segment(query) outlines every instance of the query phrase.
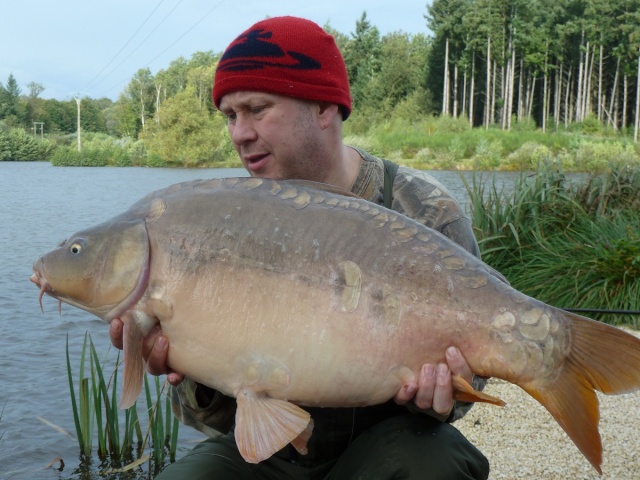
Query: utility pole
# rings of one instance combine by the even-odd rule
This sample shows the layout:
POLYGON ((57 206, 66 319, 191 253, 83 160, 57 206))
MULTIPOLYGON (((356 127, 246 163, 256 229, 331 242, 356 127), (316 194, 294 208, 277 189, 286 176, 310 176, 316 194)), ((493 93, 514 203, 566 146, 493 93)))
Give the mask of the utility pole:
POLYGON ((77 106, 77 146, 79 153, 81 150, 81 103, 83 95, 79 91, 75 94, 71 94, 72 98, 74 98, 76 102, 77 106))
POLYGON ((34 136, 36 136, 38 131, 40 132, 40 135, 41 139, 43 138, 44 122, 33 122, 33 128, 34 136))
POLYGON ((77 104, 77 146, 79 153, 81 150, 81 109, 80 111, 81 100, 82 100, 80 96, 74 96, 74 98, 77 104))
POLYGON ((634 143, 638 143, 638 138, 640 127, 640 46, 637 53, 639 53, 638 58, 638 73, 636 91, 636 108, 635 115, 634 136, 634 143))

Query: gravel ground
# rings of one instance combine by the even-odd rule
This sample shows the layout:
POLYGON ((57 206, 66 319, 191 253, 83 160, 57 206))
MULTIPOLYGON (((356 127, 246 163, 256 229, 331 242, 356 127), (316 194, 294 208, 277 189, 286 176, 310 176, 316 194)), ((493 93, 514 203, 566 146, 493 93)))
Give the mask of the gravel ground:
MULTIPOLYGON (((602 469, 603 475, 599 475, 547 411, 540 404, 518 387, 505 381, 491 378, 484 391, 503 400, 508 404, 503 408, 479 403, 462 419, 455 423, 456 427, 475 445, 484 453, 491 463, 491 480, 504 479, 570 479, 589 480, 594 479, 640 480, 640 392, 615 396, 599 395, 600 405, 600 432, 604 449, 602 469)), ((631 332, 639 337, 640 332, 631 332)))

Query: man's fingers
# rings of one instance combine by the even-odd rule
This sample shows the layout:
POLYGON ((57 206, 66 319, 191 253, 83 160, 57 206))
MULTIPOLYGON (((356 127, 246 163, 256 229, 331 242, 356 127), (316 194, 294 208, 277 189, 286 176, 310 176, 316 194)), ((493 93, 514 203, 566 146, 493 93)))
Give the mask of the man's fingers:
POLYGON ((452 375, 459 375, 470 383, 473 379, 473 374, 465 358, 457 348, 451 347, 446 350, 446 363, 441 363, 437 365, 429 364, 423 365, 418 378, 418 383, 407 383, 394 398, 397 404, 403 405, 413 400, 417 407, 424 410, 431 409, 441 415, 448 415, 454 407, 452 375))
POLYGON ((153 336, 153 342, 152 347, 147 358, 147 371, 153 375, 161 375, 167 372, 167 368, 166 363, 168 351, 168 342, 166 337, 161 333, 159 332, 153 336))
POLYGON ((418 408, 425 410, 426 409, 432 408, 434 394, 436 387, 436 373, 435 366, 432 364, 424 364, 420 373, 418 389, 414 402, 418 408))
MULTIPOLYGON (((167 339, 162 333, 160 326, 157 323, 143 340, 143 355, 147 364, 147 371, 151 374, 156 376, 166 374, 170 384, 177 385, 182 382, 185 376, 181 374, 168 369, 166 362, 167 362, 169 343, 167 339)), ((123 350, 123 339, 124 323, 119 319, 115 319, 110 322, 109 333, 112 344, 117 348, 123 350)))
POLYGON ((176 372, 171 372, 167 374, 167 380, 171 385, 176 386, 179 384, 184 380, 185 376, 176 372))
POLYGON ((111 342, 115 348, 122 350, 123 348, 123 322, 119 319, 113 319, 109 325, 109 333, 111 342))
POLYGON ((440 364, 437 366, 436 379, 436 387, 433 394, 433 402, 432 406, 433 410, 442 415, 448 415, 451 411, 454 405, 453 398, 453 391, 451 370, 447 364, 440 364))
POLYGON ((446 351, 446 360, 452 375, 458 375, 465 379, 467 382, 471 383, 473 380, 473 375, 472 371, 465 358, 457 348, 453 347, 449 347, 446 351))
POLYGON ((411 401, 416 393, 418 386, 417 384, 412 382, 405 385, 401 389, 398 393, 394 398, 395 402, 400 405, 404 405, 411 401))

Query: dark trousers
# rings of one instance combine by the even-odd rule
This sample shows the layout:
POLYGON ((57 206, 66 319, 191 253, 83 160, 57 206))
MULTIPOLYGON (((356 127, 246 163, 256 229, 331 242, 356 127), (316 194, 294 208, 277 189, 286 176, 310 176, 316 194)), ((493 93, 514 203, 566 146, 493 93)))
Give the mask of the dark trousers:
POLYGON ((323 480, 386 480, 413 479, 432 480, 487 479, 489 474, 489 463, 482 453, 475 447, 454 427, 425 415, 406 414, 387 419, 366 430, 355 438, 338 458, 322 461, 298 461, 288 453, 288 447, 268 459, 256 465, 246 463, 239 454, 232 434, 209 439, 201 443, 181 459, 169 466, 158 476, 157 480, 218 480, 288 479, 323 480))

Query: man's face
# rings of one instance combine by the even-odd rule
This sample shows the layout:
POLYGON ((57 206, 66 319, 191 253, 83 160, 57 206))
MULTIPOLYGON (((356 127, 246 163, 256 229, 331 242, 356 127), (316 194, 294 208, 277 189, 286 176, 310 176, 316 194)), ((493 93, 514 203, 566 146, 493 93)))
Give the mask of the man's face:
POLYGON ((320 136, 322 130, 318 122, 319 104, 284 96, 259 92, 241 91, 225 95, 220 101, 220 110, 227 118, 230 136, 244 166, 252 176, 277 179, 295 178, 322 181, 326 178, 328 157, 321 149, 320 136))

